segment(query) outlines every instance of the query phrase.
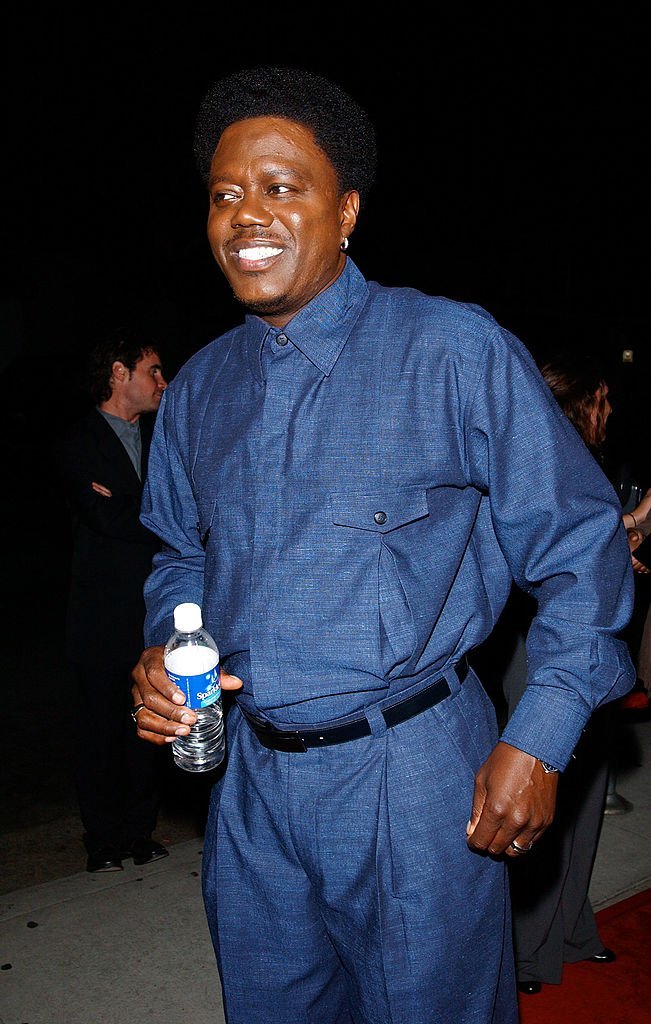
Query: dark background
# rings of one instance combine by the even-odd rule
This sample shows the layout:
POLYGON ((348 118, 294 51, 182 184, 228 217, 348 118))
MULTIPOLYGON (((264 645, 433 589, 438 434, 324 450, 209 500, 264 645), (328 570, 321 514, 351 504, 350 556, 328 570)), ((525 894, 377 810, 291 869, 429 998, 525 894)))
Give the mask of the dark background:
POLYGON ((629 16, 530 15, 525 19, 492 12, 439 14, 416 20, 348 9, 258 11, 242 6, 204 15, 189 10, 170 15, 137 6, 78 12, 43 7, 9 15, 6 39, 5 223, 0 312, 3 339, 0 382, 3 461, 12 496, 6 506, 13 559, 23 558, 25 539, 57 582, 66 569, 55 482, 48 473, 47 441, 84 404, 79 381, 87 349, 108 325, 137 321, 159 340, 169 378, 191 353, 242 317, 209 253, 205 234, 206 198, 191 158, 192 123, 203 92, 216 77, 239 67, 269 62, 303 66, 333 77, 367 107, 377 127, 380 159, 379 179, 353 238, 350 253, 367 277, 481 304, 523 340, 537 358, 562 349, 602 362, 616 409, 609 426, 608 459, 648 486, 648 275, 647 58, 642 25, 629 16), (633 362, 621 362, 624 349, 633 351, 633 362))
MULTIPOLYGON (((380 9, 226 6, 201 16, 188 5, 173 15, 138 5, 86 8, 7 4, 4 10, 3 240, 0 279, 0 450, 3 475, 3 747, 7 769, 0 780, 0 831, 10 838, 2 878, 6 890, 80 870, 83 860, 71 772, 73 692, 62 638, 69 557, 69 517, 49 460, 51 440, 85 403, 78 384, 88 349, 106 327, 123 322, 139 322, 161 345, 168 379, 191 353, 242 317, 211 258, 205 235, 207 200, 192 162, 192 124, 202 95, 214 78, 240 67, 272 62, 305 67, 333 77, 367 107, 378 129, 380 177, 351 242, 351 255, 368 278, 481 304, 519 336, 537 358, 562 349, 602 362, 616 408, 608 430, 607 462, 648 487, 649 275, 647 195, 648 60, 646 28, 631 15, 503 14, 496 8, 414 16, 412 7, 382 15, 380 9), (633 350, 633 362, 622 362, 622 351, 633 350)), ((166 842, 200 832, 206 791, 176 774, 159 836, 166 842), (197 825, 178 811, 197 812, 197 825)))

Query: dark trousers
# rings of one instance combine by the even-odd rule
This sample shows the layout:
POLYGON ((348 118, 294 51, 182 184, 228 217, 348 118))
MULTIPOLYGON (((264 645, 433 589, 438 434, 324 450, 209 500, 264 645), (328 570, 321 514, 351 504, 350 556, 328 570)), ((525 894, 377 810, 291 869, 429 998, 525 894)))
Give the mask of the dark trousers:
POLYGON ((135 725, 129 713, 132 703, 130 692, 130 664, 103 664, 96 666, 78 664, 74 665, 77 687, 77 709, 76 782, 86 846, 89 852, 107 846, 122 852, 127 849, 129 842, 137 838, 150 838, 155 827, 159 802, 158 782, 162 751, 137 737, 135 725))
POLYGON ((603 948, 588 893, 602 823, 608 776, 608 759, 610 744, 611 709, 606 707, 595 714, 577 748, 576 756, 560 779, 556 819, 546 834, 530 854, 509 862, 513 909, 514 939, 518 980, 560 984, 564 962, 570 963, 588 958, 603 948))
MULTIPOLYGON (((603 817, 612 735, 612 709, 607 705, 593 715, 575 751, 575 757, 560 778, 555 821, 530 854, 508 861, 512 901, 514 947, 518 980, 560 984, 564 962, 575 962, 589 957, 603 948, 588 893, 603 817)), ((513 632, 511 657, 502 677, 509 715, 513 712, 525 688, 527 665, 523 630, 513 632)))

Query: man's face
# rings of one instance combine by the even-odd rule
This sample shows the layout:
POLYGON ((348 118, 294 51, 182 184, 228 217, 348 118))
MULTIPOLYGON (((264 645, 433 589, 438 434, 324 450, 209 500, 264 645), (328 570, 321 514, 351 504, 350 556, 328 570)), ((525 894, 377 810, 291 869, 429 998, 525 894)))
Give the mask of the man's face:
POLYGON ((295 122, 280 118, 262 117, 237 122, 225 129, 211 161, 208 237, 214 255, 239 301, 274 326, 284 326, 294 315, 336 279, 346 262, 339 246, 354 228, 359 202, 356 191, 340 195, 336 172, 331 162, 315 142, 310 130, 295 122))
POLYGON ((149 351, 137 362, 133 371, 126 379, 124 385, 125 395, 134 411, 134 415, 157 411, 164 391, 167 385, 163 375, 159 355, 154 351, 149 351))

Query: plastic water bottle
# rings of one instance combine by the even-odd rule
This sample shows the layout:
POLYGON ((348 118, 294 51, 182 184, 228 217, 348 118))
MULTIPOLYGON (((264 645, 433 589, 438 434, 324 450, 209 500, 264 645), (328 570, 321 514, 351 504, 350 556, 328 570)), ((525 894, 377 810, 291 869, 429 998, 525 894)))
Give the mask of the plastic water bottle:
POLYGON ((197 721, 187 736, 177 737, 172 744, 175 763, 186 771, 197 772, 210 771, 222 762, 225 752, 224 724, 219 679, 219 653, 216 643, 203 626, 201 608, 195 603, 182 603, 174 609, 175 630, 164 648, 164 663, 168 676, 186 695, 186 705, 197 713, 197 721))

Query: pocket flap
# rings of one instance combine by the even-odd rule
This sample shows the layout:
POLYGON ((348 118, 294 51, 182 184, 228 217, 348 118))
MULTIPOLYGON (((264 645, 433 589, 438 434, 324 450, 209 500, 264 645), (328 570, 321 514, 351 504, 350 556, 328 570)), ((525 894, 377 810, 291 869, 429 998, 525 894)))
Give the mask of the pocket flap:
POLYGON ((333 521, 335 525, 385 533, 428 515, 426 491, 420 488, 406 489, 390 491, 359 494, 348 492, 337 492, 331 495, 330 501, 333 521))

